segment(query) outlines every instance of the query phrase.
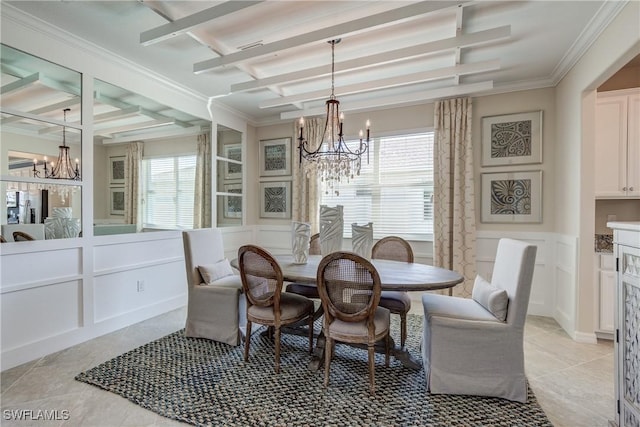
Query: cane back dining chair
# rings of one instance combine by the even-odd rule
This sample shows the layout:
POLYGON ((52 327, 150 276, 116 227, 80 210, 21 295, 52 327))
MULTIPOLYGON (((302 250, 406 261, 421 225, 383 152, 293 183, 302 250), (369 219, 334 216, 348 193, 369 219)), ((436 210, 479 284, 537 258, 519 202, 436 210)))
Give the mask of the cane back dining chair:
POLYGON ((317 270, 317 285, 324 312, 323 329, 325 337, 325 372, 324 385, 328 387, 331 361, 334 356, 335 341, 367 345, 368 352, 369 384, 371 394, 375 394, 375 360, 374 347, 377 341, 384 339, 385 345, 385 365, 389 366, 390 343, 389 338, 389 310, 378 306, 381 290, 381 284, 378 272, 370 262, 353 252, 333 252, 323 258, 317 270))
MULTIPOLYGON (((410 244, 405 240, 396 236, 387 236, 377 242, 372 249, 372 259, 383 259, 410 263, 414 263, 414 255, 410 244)), ((404 348, 407 335, 407 314, 411 307, 411 300, 407 292, 401 291, 382 291, 379 305, 388 309, 391 313, 400 315, 401 325, 400 331, 401 335, 401 347, 404 348)))
POLYGON ((280 341, 281 327, 295 323, 308 318, 309 354, 313 349, 313 325, 314 303, 306 297, 286 292, 282 292, 283 276, 280 266, 270 253, 256 245, 245 245, 238 250, 238 259, 243 289, 247 298, 246 316, 247 320, 244 358, 247 363, 249 359, 252 323, 256 323, 275 328, 275 372, 279 374, 280 366, 280 341))

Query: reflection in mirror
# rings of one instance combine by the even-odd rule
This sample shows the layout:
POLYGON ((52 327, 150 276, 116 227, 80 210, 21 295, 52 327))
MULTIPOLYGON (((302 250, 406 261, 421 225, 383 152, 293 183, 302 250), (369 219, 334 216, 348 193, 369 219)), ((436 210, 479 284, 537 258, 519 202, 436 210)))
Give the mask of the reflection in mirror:
POLYGON ((243 196, 242 165, 243 158, 242 153, 242 133, 218 124, 217 133, 217 169, 216 190, 218 194, 216 202, 217 210, 217 227, 242 225, 242 200, 243 196))
POLYGON ((150 99, 99 80, 94 80, 94 235, 133 233, 142 231, 186 229, 207 227, 211 226, 210 198, 203 195, 212 193, 210 185, 203 185, 211 177, 211 145, 210 122, 160 104, 150 99))
POLYGON ((14 241, 13 233, 35 239, 53 239, 77 237, 81 236, 81 202, 82 188, 79 182, 81 178, 81 116, 80 101, 81 75, 68 69, 1 44, 0 58, 2 62, 2 89, 0 103, 2 109, 0 137, 2 141, 0 156, 1 191, 7 200, 0 210, 0 222, 3 238, 8 241, 14 241))

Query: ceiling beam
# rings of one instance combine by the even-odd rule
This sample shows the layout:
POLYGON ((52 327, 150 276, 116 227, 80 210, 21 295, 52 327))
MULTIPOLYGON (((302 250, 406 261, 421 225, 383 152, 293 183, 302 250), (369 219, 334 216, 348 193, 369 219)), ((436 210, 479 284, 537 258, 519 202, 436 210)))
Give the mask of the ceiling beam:
POLYGON ((210 125, 203 126, 197 125, 190 128, 176 129, 169 129, 159 128, 150 130, 143 135, 137 134, 134 135, 118 136, 110 138, 103 138, 101 142, 105 145, 124 143, 134 141, 138 141, 142 139, 147 140, 161 138, 184 136, 198 134, 206 131, 210 131, 210 125))
POLYGON ((220 67, 234 65, 240 62, 260 57, 284 50, 320 41, 326 41, 338 37, 398 21, 408 19, 439 10, 458 5, 460 1, 424 1, 366 17, 299 35, 253 48, 237 52, 224 56, 196 63, 193 67, 194 73, 199 74, 220 67))
MULTIPOLYGON (((387 88, 414 84, 427 81, 459 77, 457 76, 496 70, 500 69, 500 60, 492 60, 475 63, 464 64, 421 72, 404 75, 396 76, 389 78, 371 81, 345 86, 335 88, 336 96, 342 96, 357 93, 368 92, 387 88)), ((276 99, 264 101, 259 104, 259 108, 270 108, 300 102, 320 99, 328 97, 328 90, 317 91, 282 97, 276 99)))
POLYGON ((0 89, 0 94, 5 95, 12 92, 19 90, 32 84, 40 80, 40 73, 35 73, 25 77, 17 80, 2 86, 0 89))
POLYGON ((112 120, 117 119, 122 119, 134 116, 141 114, 142 108, 138 106, 133 106, 127 108, 105 113, 99 114, 94 116, 93 120, 94 124, 112 120))
MULTIPOLYGON (((452 86, 422 91, 371 99, 343 104, 341 104, 341 111, 350 111, 354 112, 368 110, 381 107, 387 107, 393 105, 406 104, 430 101, 435 99, 455 96, 468 95, 493 89, 493 81, 486 81, 477 83, 452 86)), ((295 111, 284 112, 279 115, 282 120, 292 119, 296 119, 302 116, 312 116, 323 115, 327 112, 325 107, 314 108, 295 111)))
POLYGON ((110 136, 113 134, 158 127, 171 125, 175 124, 175 120, 166 118, 163 120, 153 120, 148 122, 142 123, 135 123, 127 125, 116 126, 108 128, 102 128, 96 127, 94 129, 94 135, 110 136))
MULTIPOLYGON (((477 32, 439 40, 418 45, 336 63, 335 68, 337 74, 356 69, 378 66, 385 63, 389 63, 449 50, 459 47, 467 47, 511 37, 511 27, 507 25, 477 32)), ((331 64, 326 65, 260 79, 231 85, 229 94, 263 88, 270 85, 274 85, 297 81, 307 80, 331 73, 331 64)))
POLYGON ((259 1, 227 1, 218 5, 179 19, 152 29, 145 31, 140 34, 140 43, 144 46, 148 46, 158 42, 163 41, 188 32, 198 26, 225 16, 235 12, 255 5, 261 3, 265 0, 259 1))
MULTIPOLYGON (((77 98, 72 98, 53 104, 42 107, 28 112, 30 114, 37 115, 61 109, 64 109, 80 103, 80 98, 76 97, 77 98)), ((1 120, 0 123, 2 125, 10 124, 11 123, 20 121, 24 118, 16 116, 12 116, 1 120)))
MULTIPOLYGON (((168 119, 174 120, 174 124, 184 128, 187 128, 192 126, 190 123, 168 117, 140 107, 139 114, 157 120, 162 121, 168 119)), ((132 107, 138 107, 101 94, 96 94, 94 99, 98 102, 118 108, 122 110, 125 110, 132 107)))

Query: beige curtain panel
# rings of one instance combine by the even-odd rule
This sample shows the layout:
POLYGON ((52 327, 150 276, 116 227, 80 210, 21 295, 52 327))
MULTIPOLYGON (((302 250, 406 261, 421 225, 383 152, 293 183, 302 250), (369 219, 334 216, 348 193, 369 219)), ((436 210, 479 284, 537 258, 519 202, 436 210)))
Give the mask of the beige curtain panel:
POLYGON ((197 136, 197 148, 195 178, 194 211, 194 228, 211 228, 211 187, 212 153, 211 141, 209 134, 204 133, 197 136))
MULTIPOLYGON (((299 130, 299 123, 296 119, 293 124, 293 148, 292 152, 293 166, 292 171, 293 176, 292 203, 292 219, 295 221, 311 223, 311 234, 319 232, 318 216, 319 208, 319 186, 317 180, 317 176, 315 165, 307 165, 305 160, 300 165, 299 158, 298 144, 299 130)), ((322 140, 322 134, 324 130, 324 123, 320 118, 305 120, 304 135, 308 140, 310 145, 310 149, 316 149, 320 144, 322 140)))
POLYGON ((434 265, 456 271, 465 277, 464 284, 454 287, 453 295, 470 298, 476 273, 476 259, 475 255, 476 239, 475 208, 475 195, 473 177, 472 125, 472 98, 459 98, 438 101, 435 106, 434 173, 434 265))
POLYGON ((140 231, 142 227, 139 202, 140 182, 140 177, 143 154, 143 143, 139 141, 128 144, 126 149, 125 162, 125 200, 124 219, 126 224, 137 224, 137 231, 140 231))

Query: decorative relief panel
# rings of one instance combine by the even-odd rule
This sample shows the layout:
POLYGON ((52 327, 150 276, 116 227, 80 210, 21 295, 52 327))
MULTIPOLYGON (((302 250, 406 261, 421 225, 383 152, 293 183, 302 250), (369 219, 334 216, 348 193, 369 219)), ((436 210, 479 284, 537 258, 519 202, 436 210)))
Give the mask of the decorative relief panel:
POLYGON ((623 274, 628 275, 634 277, 640 277, 640 256, 628 253, 624 253, 623 260, 623 274))
MULTIPOLYGON (((625 405, 631 404, 640 412, 640 288, 623 282, 624 288, 624 342, 623 357, 624 397, 625 405)), ((638 426, 637 419, 635 424, 631 423, 625 424, 631 426, 638 426)), ((625 414, 629 413, 628 409, 625 414)))
POLYGON ((624 422, 623 426, 628 427, 640 427, 640 419, 634 416, 634 414, 627 410, 625 413, 624 422))

